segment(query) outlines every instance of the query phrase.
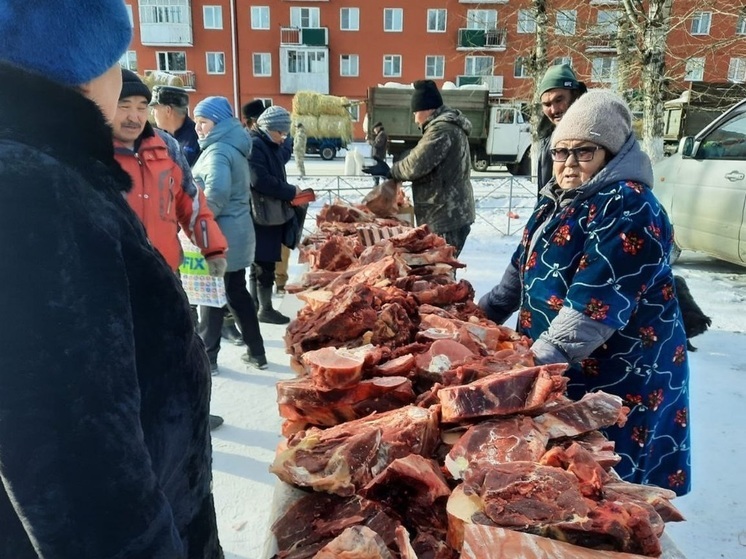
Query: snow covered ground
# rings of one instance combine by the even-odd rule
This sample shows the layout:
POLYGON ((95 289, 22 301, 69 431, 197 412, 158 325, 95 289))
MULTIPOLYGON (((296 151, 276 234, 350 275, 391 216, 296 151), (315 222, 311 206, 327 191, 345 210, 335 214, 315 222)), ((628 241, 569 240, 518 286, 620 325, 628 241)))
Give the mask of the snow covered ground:
MULTIPOLYGON (((693 341, 698 351, 690 354, 692 372, 690 417, 693 429, 693 493, 674 501, 687 518, 688 522, 667 525, 666 530, 687 559, 746 558, 746 483, 742 468, 746 465, 746 447, 743 434, 746 402, 746 269, 714 260, 702 255, 685 252, 676 267, 676 272, 685 277, 696 300, 713 321, 711 330, 693 341)), ((270 365, 267 371, 248 369, 239 359, 244 349, 224 342, 219 357, 220 375, 213 377, 212 411, 225 417, 225 425, 213 432, 214 466, 214 488, 221 540, 228 559, 263 559, 277 479, 267 471, 279 441, 280 421, 275 400, 274 382, 292 377, 282 338, 285 327, 261 324, 270 365)), ((520 210, 523 201, 517 200, 519 219, 508 218, 497 197, 485 196, 484 204, 494 206, 492 216, 477 220, 460 258, 468 267, 458 275, 470 281, 479 297, 498 281, 519 238, 521 223, 530 210, 520 210), (504 231, 508 223, 517 234, 507 236, 498 232, 494 222, 504 231)), ((298 308, 298 301, 292 296, 274 300, 286 314, 298 308)), ((299 265, 291 264, 291 277, 301 274, 299 265)))

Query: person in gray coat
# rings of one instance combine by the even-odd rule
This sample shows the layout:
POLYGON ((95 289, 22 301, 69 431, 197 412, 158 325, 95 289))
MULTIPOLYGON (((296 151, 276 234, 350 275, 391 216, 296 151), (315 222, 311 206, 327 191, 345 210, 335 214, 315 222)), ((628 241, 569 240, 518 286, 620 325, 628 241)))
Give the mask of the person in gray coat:
MULTIPOLYGON (((253 263, 256 241, 250 209, 250 175, 248 159, 251 149, 251 139, 248 133, 234 116, 229 101, 224 97, 209 97, 197 104, 194 111, 196 127, 202 152, 193 169, 194 179, 204 191, 208 205, 228 243, 227 266, 224 278, 228 305, 237 322, 247 349, 248 364, 264 370, 267 364, 264 346, 253 301, 247 290, 245 271, 253 263)), ((200 307, 200 321, 199 332, 205 344, 213 373, 218 373, 217 361, 220 345, 223 312, 222 308, 200 307)))
POLYGON ((472 127, 471 122, 458 110, 445 106, 435 83, 431 80, 415 81, 411 105, 415 122, 423 130, 423 136, 415 147, 405 156, 390 167, 379 157, 375 166, 362 168, 364 172, 401 181, 412 181, 412 192, 416 218, 419 225, 427 224, 431 230, 442 237, 460 253, 475 219, 475 205, 470 176, 471 157, 468 137, 472 127))

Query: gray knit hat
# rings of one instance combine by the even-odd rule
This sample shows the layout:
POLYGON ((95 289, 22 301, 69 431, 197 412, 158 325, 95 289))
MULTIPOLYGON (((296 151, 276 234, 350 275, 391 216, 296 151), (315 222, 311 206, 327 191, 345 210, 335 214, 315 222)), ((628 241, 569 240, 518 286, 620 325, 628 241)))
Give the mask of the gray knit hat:
POLYGON ((269 131, 275 131, 288 134, 291 126, 291 117, 287 110, 279 106, 274 105, 269 107, 261 114, 257 120, 257 125, 262 129, 269 131))
POLYGON ((558 142, 565 140, 589 141, 604 147, 613 155, 619 152, 631 133, 631 113, 625 101, 616 94, 606 89, 593 89, 581 96, 572 104, 556 127, 551 139, 551 144, 554 148, 558 142))

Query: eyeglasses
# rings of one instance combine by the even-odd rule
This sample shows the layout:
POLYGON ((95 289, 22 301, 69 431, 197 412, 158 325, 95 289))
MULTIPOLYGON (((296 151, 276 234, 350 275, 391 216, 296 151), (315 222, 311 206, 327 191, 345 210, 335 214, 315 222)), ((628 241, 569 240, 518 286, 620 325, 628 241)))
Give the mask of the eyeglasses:
POLYGON ((571 148, 554 148, 549 151, 554 162, 564 162, 568 160, 571 154, 575 157, 576 161, 581 162, 587 162, 593 159, 597 150, 604 149, 600 146, 581 146, 583 147, 571 148))

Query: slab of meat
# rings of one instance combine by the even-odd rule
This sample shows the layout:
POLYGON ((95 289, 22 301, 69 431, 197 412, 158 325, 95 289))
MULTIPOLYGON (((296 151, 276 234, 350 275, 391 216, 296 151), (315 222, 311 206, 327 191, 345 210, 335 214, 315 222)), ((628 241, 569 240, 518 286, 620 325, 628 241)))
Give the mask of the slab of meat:
POLYGON ((345 237, 341 235, 333 235, 315 249, 307 252, 307 257, 310 268, 315 270, 340 271, 345 270, 357 264, 357 259, 362 249, 356 237, 345 237))
POLYGON ((359 383, 362 377, 362 370, 365 363, 365 356, 360 353, 332 347, 326 347, 318 350, 310 351, 301 355, 301 361, 308 373, 316 390, 329 390, 349 388, 359 383))
POLYGON ((502 528, 477 524, 470 524, 465 527, 463 548, 461 554, 461 559, 610 559, 647 559, 641 555, 590 549, 538 536, 502 528))
POLYGON ((315 555, 313 559, 394 559, 383 540, 376 532, 365 526, 353 526, 346 529, 338 536, 328 543, 315 555))
POLYGON ((455 367, 462 362, 474 355, 473 351, 459 342, 449 339, 440 339, 433 342, 425 353, 417 355, 416 360, 417 368, 428 373, 435 373, 439 381, 442 373, 455 367))
POLYGON ((538 461, 546 451, 548 437, 534 422, 529 416, 512 416, 510 417, 481 422, 469 428, 452 447, 445 459, 445 466, 454 479, 464 479, 470 471, 480 471, 500 463, 516 461, 538 461))
POLYGON ((623 426, 630 408, 625 407, 620 397, 599 391, 585 394, 581 400, 554 407, 534 419, 547 433, 550 438, 573 437, 587 432, 614 425, 623 426))
POLYGON ((437 445, 439 437, 437 408, 426 409, 414 406, 407 406, 399 409, 348 422, 323 430, 312 428, 297 434, 288 440, 286 449, 279 449, 270 470, 285 482, 301 487, 307 487, 340 495, 351 495, 361 488, 395 459, 412 454, 430 456, 437 445))
POLYGON ((485 377, 493 373, 534 366, 533 355, 525 344, 518 342, 507 342, 513 344, 512 348, 491 352, 487 355, 476 355, 464 361, 464 363, 449 371, 443 375, 443 384, 447 386, 468 384, 485 377))
POLYGON ((592 431, 570 439, 560 439, 550 440, 549 447, 558 446, 567 447, 576 442, 591 453, 595 461, 607 471, 620 462, 621 458, 614 450, 615 443, 606 438, 600 431, 592 431))
POLYGON ((410 353, 405 354, 389 360, 378 365, 375 369, 375 374, 383 376, 391 376, 408 375, 414 368, 416 363, 416 359, 414 355, 410 353))
POLYGON ((369 223, 374 221, 375 215, 367 209, 355 207, 345 204, 330 204, 324 206, 319 212, 316 217, 317 225, 321 226, 322 222, 362 223, 369 223))
POLYGON ((372 413, 393 410, 414 402, 415 398, 411 381, 404 377, 390 376, 392 377, 379 377, 361 381, 349 389, 335 390, 318 390, 310 379, 306 378, 278 382, 276 386, 279 411, 282 418, 307 425, 327 427, 364 417, 372 413))
POLYGON ((442 388, 437 394, 442 406, 442 420, 447 423, 480 417, 508 415, 531 410, 563 395, 568 379, 561 375, 568 367, 564 364, 552 364, 495 373, 467 385, 442 388))

